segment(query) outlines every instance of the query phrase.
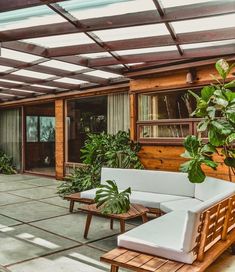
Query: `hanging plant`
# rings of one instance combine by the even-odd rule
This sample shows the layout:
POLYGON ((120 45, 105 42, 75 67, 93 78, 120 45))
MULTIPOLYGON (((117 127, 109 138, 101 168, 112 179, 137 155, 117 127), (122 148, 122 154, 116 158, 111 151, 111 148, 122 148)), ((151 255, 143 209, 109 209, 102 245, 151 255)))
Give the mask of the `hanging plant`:
POLYGON ((191 115, 202 118, 202 120, 197 127, 198 136, 187 136, 184 142, 184 146, 186 150, 181 156, 189 160, 181 165, 181 171, 188 173, 189 180, 194 183, 200 183, 204 181, 206 176, 202 168, 202 165, 206 165, 213 169, 217 169, 217 163, 213 161, 212 155, 221 153, 224 157, 224 164, 228 166, 231 172, 235 175, 235 150, 234 146, 235 138, 235 93, 230 89, 235 87, 235 79, 227 83, 227 78, 235 64, 230 66, 224 59, 220 59, 215 65, 217 71, 220 76, 220 79, 214 76, 213 79, 216 80, 216 84, 212 84, 203 88, 200 95, 198 95, 191 91, 188 92, 195 97, 197 104, 196 110, 191 115), (208 132, 208 143, 204 143, 201 139, 201 133, 206 131, 208 132))
POLYGON ((109 180, 106 181, 107 184, 103 184, 99 186, 99 188, 96 193, 95 201, 97 204, 97 208, 101 207, 101 213, 106 214, 120 214, 128 212, 130 208, 130 199, 131 189, 130 187, 125 190, 121 192, 119 192, 117 184, 113 181, 109 180))

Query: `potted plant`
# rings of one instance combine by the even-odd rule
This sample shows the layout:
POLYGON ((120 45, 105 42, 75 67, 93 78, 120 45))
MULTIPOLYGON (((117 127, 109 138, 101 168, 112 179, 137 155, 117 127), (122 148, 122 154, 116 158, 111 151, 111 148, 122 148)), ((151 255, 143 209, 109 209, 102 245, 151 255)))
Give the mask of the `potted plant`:
POLYGON ((197 127, 198 136, 193 136, 191 135, 187 136, 184 142, 185 151, 181 156, 187 159, 188 161, 182 164, 180 168, 182 172, 187 172, 190 181, 194 183, 200 183, 204 181, 206 176, 202 168, 202 165, 206 165, 212 169, 216 169, 218 164, 213 159, 213 155, 217 153, 223 155, 224 164, 229 167, 230 181, 235 173, 235 149, 234 145, 235 137, 235 93, 230 89, 235 87, 235 80, 228 82, 227 78, 232 69, 235 65, 234 64, 230 66, 224 59, 221 59, 216 62, 215 66, 220 78, 213 76, 216 83, 203 87, 199 96, 192 91, 188 91, 196 98, 197 106, 195 110, 191 115, 202 118, 202 120, 197 127), (208 141, 206 144, 201 138, 201 134, 206 131, 208 134, 208 141))

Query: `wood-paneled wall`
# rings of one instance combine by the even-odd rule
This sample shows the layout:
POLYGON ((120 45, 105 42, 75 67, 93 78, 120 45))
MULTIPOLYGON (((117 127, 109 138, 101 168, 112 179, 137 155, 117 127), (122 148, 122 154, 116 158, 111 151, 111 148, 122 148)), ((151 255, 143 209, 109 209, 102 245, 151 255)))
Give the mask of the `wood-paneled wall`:
MULTIPOLYGON (((139 78, 130 81, 130 91, 131 97, 130 96, 131 125, 131 135, 132 139, 136 140, 136 123, 137 119, 136 112, 136 97, 138 93, 154 92, 179 89, 189 89, 193 87, 206 85, 212 82, 211 74, 218 75, 213 65, 208 65, 208 66, 196 68, 196 81, 192 84, 186 84, 186 75, 189 70, 184 70, 172 72, 168 72, 163 74, 151 75, 151 77, 139 78)), ((139 154, 141 160, 146 169, 150 169, 172 171, 179 171, 179 165, 185 161, 180 155, 184 150, 183 146, 169 146, 148 144, 144 144, 140 153, 139 154)), ((221 156, 216 156, 215 159, 219 164, 216 172, 208 167, 203 167, 207 175, 227 180, 229 180, 229 173, 228 169, 224 164, 221 156)), ((229 79, 234 79, 234 75, 232 73, 229 79)), ((235 182, 235 177, 233 177, 233 178, 235 182)))

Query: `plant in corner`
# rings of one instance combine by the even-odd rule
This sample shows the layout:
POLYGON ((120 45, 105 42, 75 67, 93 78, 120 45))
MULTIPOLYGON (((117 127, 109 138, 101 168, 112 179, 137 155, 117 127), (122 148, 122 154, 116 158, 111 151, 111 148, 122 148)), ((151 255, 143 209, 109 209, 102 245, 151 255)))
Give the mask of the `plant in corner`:
POLYGON ((99 186, 99 188, 96 193, 95 201, 97 204, 97 208, 101 207, 101 213, 106 214, 120 214, 128 212, 130 208, 130 199, 129 197, 131 193, 131 189, 130 187, 125 190, 121 192, 119 192, 118 188, 115 182, 110 180, 105 181, 108 184, 103 184, 99 186))
POLYGON ((16 174, 16 170, 14 168, 12 158, 8 157, 4 152, 0 150, 0 173, 9 175, 14 174, 16 174))
POLYGON ((141 148, 139 144, 130 140, 129 132, 120 131, 114 135, 104 133, 98 134, 88 134, 88 137, 82 150, 81 149, 83 163, 86 165, 85 167, 75 168, 73 173, 68 177, 68 181, 63 183, 59 186, 58 190, 58 194, 63 197, 67 194, 78 192, 94 188, 100 185, 101 168, 105 166, 107 167, 118 168, 133 168, 138 169, 143 168, 138 156, 138 153, 141 148))
POLYGON ((206 176, 202 168, 202 165, 206 165, 213 169, 217 169, 217 164, 213 159, 213 155, 217 153, 223 155, 225 165, 229 167, 230 181, 232 178, 232 174, 235 174, 235 149, 234 145, 235 139, 235 93, 230 89, 235 87, 235 80, 228 82, 227 78, 235 64, 230 66, 224 59, 221 59, 216 62, 215 66, 220 78, 212 76, 216 83, 204 87, 199 95, 191 91, 188 91, 196 98, 197 106, 195 110, 192 114, 192 116, 203 118, 197 127, 198 136, 187 136, 184 142, 184 146, 186 150, 181 156, 189 160, 181 165, 181 171, 188 173, 189 180, 194 183, 200 183, 204 181, 206 176), (203 142, 201 138, 201 134, 206 131, 208 132, 208 143, 203 142))

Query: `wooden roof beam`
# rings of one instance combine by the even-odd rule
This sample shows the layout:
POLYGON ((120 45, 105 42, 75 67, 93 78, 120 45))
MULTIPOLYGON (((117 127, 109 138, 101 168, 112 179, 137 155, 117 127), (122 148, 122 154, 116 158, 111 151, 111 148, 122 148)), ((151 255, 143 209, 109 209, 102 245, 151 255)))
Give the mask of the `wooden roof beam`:
POLYGON ((235 9, 234 0, 228 0, 226 1, 216 1, 169 8, 165 9, 165 16, 163 18, 153 10, 141 12, 125 14, 121 15, 111 16, 81 20, 80 23, 84 27, 76 28, 71 24, 67 22, 25 28, 13 29, 0 32, 0 41, 4 42, 7 41, 12 41, 25 39, 67 34, 89 31, 89 32, 93 31, 126 27, 171 22, 201 18, 234 13, 235 9))
MULTIPOLYGON (((115 51, 123 50, 138 49, 156 47, 173 45, 176 43, 181 44, 187 44, 207 42, 227 40, 231 39, 235 39, 235 27, 229 27, 231 28, 226 28, 214 30, 199 31, 190 33, 177 34, 177 40, 173 41, 169 35, 156 36, 140 38, 128 39, 124 40, 110 41, 106 42, 107 45, 115 51)), ((96 44, 90 43, 91 44, 76 45, 60 47, 52 48, 48 48, 47 53, 49 57, 56 57, 69 56, 81 54, 97 53, 104 52, 104 50, 96 44)))
MULTIPOLYGON (((204 57, 210 57, 215 56, 219 57, 220 56, 234 54, 235 50, 235 44, 230 44, 232 45, 220 46, 215 46, 202 48, 190 49, 184 50, 184 55, 180 57, 177 51, 171 51, 156 53, 135 54, 131 55, 127 55, 123 56, 123 62, 128 63, 132 63, 147 62, 176 60, 187 59, 197 58, 204 57)), ((107 58, 94 59, 90 61, 90 65, 91 67, 102 66, 106 66, 118 64, 113 58, 111 58, 105 57, 107 58)))

